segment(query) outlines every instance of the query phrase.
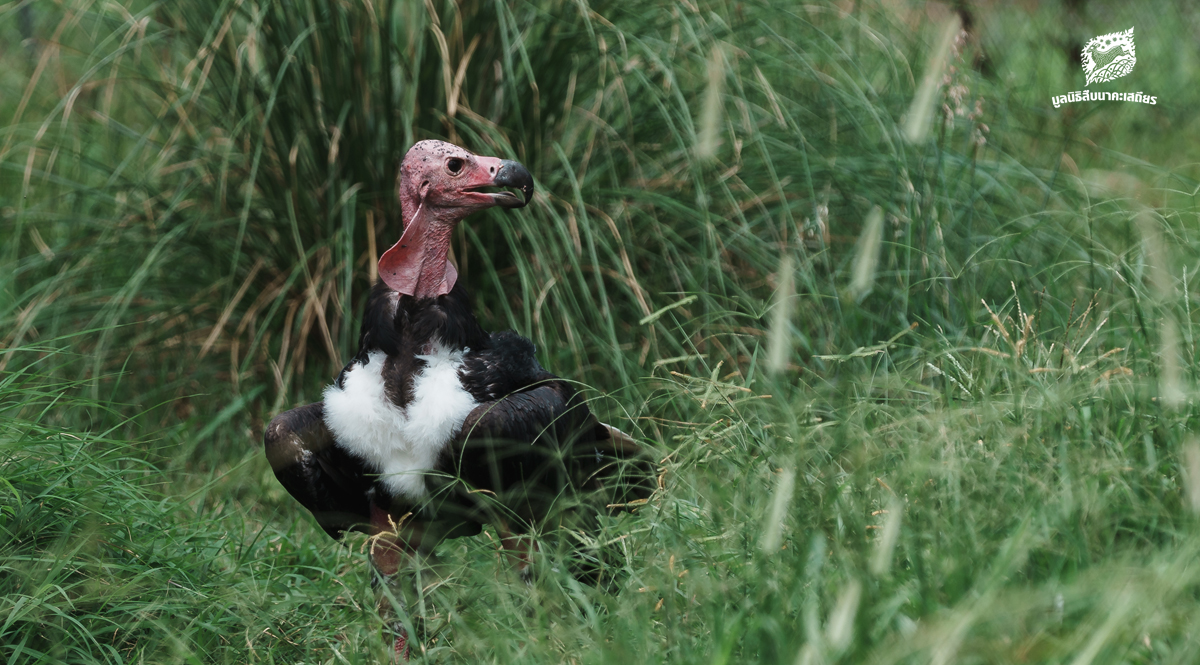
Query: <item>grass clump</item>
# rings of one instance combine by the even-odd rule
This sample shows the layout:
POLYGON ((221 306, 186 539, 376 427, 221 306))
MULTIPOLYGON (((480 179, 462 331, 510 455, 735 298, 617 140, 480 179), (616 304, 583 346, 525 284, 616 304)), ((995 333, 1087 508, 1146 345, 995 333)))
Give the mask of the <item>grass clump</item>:
POLYGON ((980 7, 951 12, 922 4, 617 3, 263 2, 100 3, 76 0, 0 6, 0 117, 10 119, 0 134, 0 528, 0 653, 7 662, 375 662, 384 646, 361 539, 332 544, 274 481, 258 447, 263 422, 283 408, 313 400, 352 350, 354 327, 377 255, 400 235, 391 178, 409 143, 434 136, 526 163, 540 182, 534 203, 517 214, 488 213, 461 225, 454 256, 487 328, 514 328, 534 340, 546 367, 592 386, 595 411, 657 450, 661 489, 647 505, 606 525, 612 582, 598 590, 571 578, 551 536, 534 585, 519 584, 489 533, 443 545, 437 577, 417 579, 403 619, 423 625, 425 662, 1184 663, 1195 661, 1198 448, 1192 433, 1197 368, 1194 331, 1196 172, 1178 147, 1195 141, 1186 53, 1162 60, 1162 44, 1186 43, 1194 9, 1166 4, 1152 16, 1115 4, 1093 14, 1047 4, 1021 20, 980 7), (1081 78, 1055 28, 1101 34, 1137 23, 1139 87, 1179 101, 1150 107, 1110 104, 1049 111, 1049 97, 1076 89, 1081 78))
MULTIPOLYGON (((191 484, 183 493, 167 472, 146 461, 147 453, 163 445, 164 433, 131 442, 108 431, 87 431, 70 427, 84 412, 113 406, 61 395, 73 386, 28 380, 6 380, 0 388, 0 410, 4 415, 0 446, 4 493, 0 498, 0 541, 3 653, 8 663, 239 662, 258 661, 293 662, 310 648, 350 649, 353 662, 361 662, 375 641, 369 617, 351 589, 364 589, 370 582, 347 553, 328 544, 298 539, 286 521, 262 524, 221 495, 221 478, 191 484), (314 580, 327 579, 345 592, 319 599, 299 592, 314 580), (312 632, 327 623, 340 626, 331 636, 312 632)), ((42 364, 66 360, 52 353, 42 364)), ((25 367, 26 374, 43 373, 45 368, 25 367)), ((233 472, 254 458, 237 460, 233 472)))

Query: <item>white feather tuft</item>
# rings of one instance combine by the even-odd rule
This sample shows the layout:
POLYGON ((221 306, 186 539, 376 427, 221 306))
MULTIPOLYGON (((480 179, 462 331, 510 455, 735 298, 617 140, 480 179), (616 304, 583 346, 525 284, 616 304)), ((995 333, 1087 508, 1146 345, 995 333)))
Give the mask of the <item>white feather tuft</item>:
POLYGON ((416 356, 427 364, 413 379, 413 400, 403 410, 387 398, 382 372, 388 357, 382 352, 371 352, 367 365, 356 365, 345 376, 343 389, 331 385, 325 391, 324 405, 325 421, 341 445, 364 460, 381 474, 385 487, 394 494, 416 499, 426 495, 424 472, 433 468, 441 451, 453 439, 467 416, 477 404, 461 384, 458 373, 463 363, 463 351, 454 351, 435 345, 431 354, 416 356))

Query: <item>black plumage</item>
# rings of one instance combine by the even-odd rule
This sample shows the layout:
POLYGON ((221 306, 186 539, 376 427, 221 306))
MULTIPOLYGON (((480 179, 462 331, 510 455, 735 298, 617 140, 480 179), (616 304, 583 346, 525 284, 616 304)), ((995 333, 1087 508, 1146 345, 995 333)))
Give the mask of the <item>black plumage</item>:
POLYGON ((566 508, 581 502, 595 509, 628 499, 628 491, 644 497, 646 486, 621 480, 621 461, 637 451, 634 443, 596 420, 576 388, 545 370, 536 360, 534 344, 513 331, 486 334, 473 315, 466 290, 458 284, 447 295, 422 300, 396 293, 381 282, 372 289, 362 321, 358 353, 336 379, 339 386, 354 366, 371 362, 372 351, 383 351, 387 356, 382 373, 388 398, 401 409, 412 401, 413 378, 425 365, 419 357, 434 343, 465 352, 459 376, 463 387, 478 403, 425 477, 429 496, 420 502, 391 494, 378 478, 380 471, 339 444, 323 420, 323 403, 315 403, 280 414, 266 427, 266 451, 280 483, 312 514, 331 537, 338 538, 347 530, 377 531, 379 525, 372 526, 372 505, 398 522, 402 517, 425 549, 442 538, 476 534, 485 523, 503 523, 509 531, 520 533, 542 521, 558 506, 566 508))

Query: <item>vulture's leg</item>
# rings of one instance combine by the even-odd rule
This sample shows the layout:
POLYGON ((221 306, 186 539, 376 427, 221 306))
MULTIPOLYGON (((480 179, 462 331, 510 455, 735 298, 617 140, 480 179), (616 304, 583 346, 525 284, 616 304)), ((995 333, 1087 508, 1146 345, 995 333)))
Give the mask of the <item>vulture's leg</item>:
POLYGON ((522 580, 527 584, 532 584, 533 576, 533 560, 538 550, 537 540, 530 534, 514 530, 507 521, 501 520, 495 525, 501 541, 501 547, 508 556, 522 580))
MULTIPOLYGON (((371 584, 378 590, 382 584, 390 584, 410 550, 407 540, 400 538, 397 527, 361 488, 369 483, 361 462, 336 445, 333 435, 323 421, 323 403, 319 402, 287 411, 275 417, 267 427, 264 436, 267 457, 279 481, 292 496, 313 513, 319 523, 331 537, 340 538, 347 529, 363 530, 370 534, 371 560, 375 571, 371 584)), ((389 639, 392 643, 395 662, 406 662, 408 653, 408 634, 396 621, 390 628, 389 639)), ((384 594, 380 593, 380 608, 385 617, 391 608, 384 594)))
POLYGON ((371 528, 370 549, 371 561, 376 571, 385 579, 395 576, 399 571, 400 565, 406 554, 415 554, 415 550, 400 533, 400 525, 387 513, 372 501, 371 506, 371 528))
POLYGON ((381 616, 391 616, 397 619, 390 622, 385 632, 392 645, 392 663, 407 662, 411 642, 409 634, 403 623, 395 617, 397 610, 412 608, 416 612, 406 611, 413 623, 418 635, 423 634, 422 624, 426 615, 425 600, 426 574, 436 576, 432 550, 440 538, 436 526, 406 514, 396 519, 372 500, 370 527, 372 535, 369 540, 371 564, 375 572, 373 583, 379 593, 379 609, 381 616), (415 599, 415 606, 409 603, 415 599))
MULTIPOLYGON (((373 583, 378 593, 378 606, 381 616, 395 618, 396 604, 405 605, 404 593, 399 584, 399 575, 400 565, 411 553, 396 533, 395 526, 386 520, 386 514, 373 504, 372 509, 372 530, 376 532, 370 538, 370 559, 374 570, 373 583), (380 515, 384 516, 383 520, 378 519, 380 515)), ((407 662, 409 654, 409 640, 408 631, 399 619, 390 621, 385 629, 385 639, 391 642, 391 663, 407 662)))

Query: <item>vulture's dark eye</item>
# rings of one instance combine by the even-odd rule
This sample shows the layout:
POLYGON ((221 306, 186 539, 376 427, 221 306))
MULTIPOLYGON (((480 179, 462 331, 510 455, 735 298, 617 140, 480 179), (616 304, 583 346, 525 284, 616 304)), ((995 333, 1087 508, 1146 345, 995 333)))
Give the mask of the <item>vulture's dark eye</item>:
POLYGON ((453 175, 459 174, 463 168, 464 164, 463 160, 459 158, 451 158, 446 163, 448 171, 453 175))

